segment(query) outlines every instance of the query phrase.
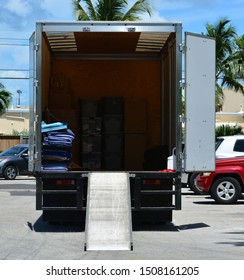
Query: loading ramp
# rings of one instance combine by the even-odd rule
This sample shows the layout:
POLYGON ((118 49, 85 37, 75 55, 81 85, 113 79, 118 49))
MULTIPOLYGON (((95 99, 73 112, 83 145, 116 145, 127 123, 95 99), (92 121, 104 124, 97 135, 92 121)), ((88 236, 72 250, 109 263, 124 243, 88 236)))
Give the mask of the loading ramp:
POLYGON ((85 250, 133 250, 132 237, 132 230, 131 207, 130 193, 129 174, 126 172, 91 172, 88 176, 88 183, 87 206, 85 232, 85 250))

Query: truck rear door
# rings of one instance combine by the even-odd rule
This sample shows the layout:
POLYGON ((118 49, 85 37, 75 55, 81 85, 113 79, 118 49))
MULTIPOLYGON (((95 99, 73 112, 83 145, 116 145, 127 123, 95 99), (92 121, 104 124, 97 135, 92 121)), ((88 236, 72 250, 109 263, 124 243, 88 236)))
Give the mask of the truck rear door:
POLYGON ((203 171, 211 171, 215 169, 215 86, 216 82, 215 73, 215 65, 216 61, 215 54, 215 39, 190 33, 185 33, 185 98, 186 102, 185 107, 185 163, 184 167, 186 172, 203 171))

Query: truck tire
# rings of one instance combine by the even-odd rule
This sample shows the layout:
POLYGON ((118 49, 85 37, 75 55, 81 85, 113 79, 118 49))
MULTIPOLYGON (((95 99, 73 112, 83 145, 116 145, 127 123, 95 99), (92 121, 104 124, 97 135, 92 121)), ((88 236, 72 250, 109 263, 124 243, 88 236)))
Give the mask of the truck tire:
POLYGON ((12 165, 10 165, 6 167, 4 171, 4 178, 7 180, 14 180, 16 177, 18 172, 16 167, 12 165))
POLYGON ((201 190, 197 187, 196 182, 197 176, 200 174, 198 173, 192 173, 189 179, 189 184, 188 184, 190 189, 196 194, 200 195, 205 194, 205 192, 201 190))
POLYGON ((241 188, 240 184, 235 178, 231 177, 222 177, 214 182, 211 189, 211 195, 212 197, 217 203, 222 204, 233 204, 237 202, 241 195, 241 188))

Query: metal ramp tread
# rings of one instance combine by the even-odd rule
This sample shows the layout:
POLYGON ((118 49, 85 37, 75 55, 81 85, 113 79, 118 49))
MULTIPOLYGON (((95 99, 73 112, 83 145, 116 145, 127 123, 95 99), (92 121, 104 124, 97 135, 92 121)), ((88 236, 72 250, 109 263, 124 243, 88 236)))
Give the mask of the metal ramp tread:
POLYGON ((129 176, 127 172, 91 172, 88 176, 88 185, 87 204, 86 217, 85 240, 85 250, 132 250, 132 231, 131 210, 129 176))

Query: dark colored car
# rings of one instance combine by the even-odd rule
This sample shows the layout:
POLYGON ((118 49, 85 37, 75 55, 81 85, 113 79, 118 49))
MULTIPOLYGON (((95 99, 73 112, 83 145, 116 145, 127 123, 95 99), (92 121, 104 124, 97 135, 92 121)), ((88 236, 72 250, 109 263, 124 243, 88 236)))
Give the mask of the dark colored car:
POLYGON ((31 173, 28 170, 28 144, 20 144, 12 147, 0 153, 0 177, 3 177, 8 180, 12 180, 16 178, 17 175, 27 175, 31 173))

